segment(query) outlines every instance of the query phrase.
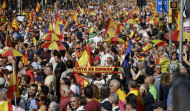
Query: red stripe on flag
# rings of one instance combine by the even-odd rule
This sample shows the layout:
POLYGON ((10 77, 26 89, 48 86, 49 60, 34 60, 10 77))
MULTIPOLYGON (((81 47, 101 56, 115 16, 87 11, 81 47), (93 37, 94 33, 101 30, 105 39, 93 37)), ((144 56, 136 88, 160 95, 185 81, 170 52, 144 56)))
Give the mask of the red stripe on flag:
POLYGON ((105 36, 106 35, 110 24, 110 20, 112 19, 108 18, 106 29, 104 35, 105 36))

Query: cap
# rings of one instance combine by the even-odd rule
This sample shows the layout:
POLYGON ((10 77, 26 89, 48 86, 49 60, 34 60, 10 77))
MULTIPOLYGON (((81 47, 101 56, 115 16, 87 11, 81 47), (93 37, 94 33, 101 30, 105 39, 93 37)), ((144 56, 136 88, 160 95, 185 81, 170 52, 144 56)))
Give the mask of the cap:
POLYGON ((76 48, 80 48, 80 46, 78 45, 76 45, 76 48))
POLYGON ((100 62, 100 57, 96 57, 92 60, 99 60, 100 62))
POLYGON ((9 71, 13 71, 13 70, 12 66, 8 65, 8 67, 7 65, 5 69, 7 69, 9 71))

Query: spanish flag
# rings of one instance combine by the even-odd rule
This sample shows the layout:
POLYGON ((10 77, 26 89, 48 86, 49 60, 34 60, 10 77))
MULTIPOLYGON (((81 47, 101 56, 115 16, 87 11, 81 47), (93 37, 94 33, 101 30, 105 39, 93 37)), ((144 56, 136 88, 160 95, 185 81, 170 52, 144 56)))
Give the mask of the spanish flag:
POLYGON ((152 49, 152 44, 151 46, 150 42, 146 44, 145 44, 143 48, 142 48, 144 52, 147 52, 152 49))
POLYGON ((54 32, 53 29, 53 23, 51 21, 49 24, 48 33, 53 33, 54 32))
POLYGON ((4 10, 6 7, 6 0, 4 0, 2 7, 4 10))
POLYGON ((120 25, 116 22, 114 21, 110 18, 108 18, 106 29, 104 34, 109 34, 110 37, 117 37, 117 35, 120 29, 120 25))
POLYGON ((18 80, 17 75, 15 69, 12 70, 14 70, 11 76, 9 84, 7 91, 7 98, 11 100, 12 99, 15 97, 15 94, 17 98, 18 97, 20 96, 18 84, 18 80))
POLYGON ((36 45, 37 44, 35 36, 32 30, 30 31, 33 38, 33 44, 36 45))
POLYGON ((83 53, 80 58, 78 62, 79 67, 92 67, 93 65, 92 56, 90 46, 88 45, 83 53))
POLYGON ((79 9, 79 12, 85 14, 84 10, 78 5, 80 4, 77 4, 79 9))
POLYGON ((60 30, 59 25, 57 22, 55 25, 55 33, 59 35, 61 34, 60 30))
POLYGON ((6 46, 11 47, 13 47, 12 42, 12 40, 10 38, 9 33, 7 33, 6 38, 6 46))
POLYGON ((12 23, 12 27, 16 30, 20 28, 15 18, 12 23))
POLYGON ((29 16, 30 12, 29 12, 25 9, 22 14, 22 15, 26 15, 29 16))
POLYGON ((36 5, 36 12, 39 12, 40 8, 40 4, 38 2, 36 5))
POLYGON ((24 65, 28 65, 28 61, 27 63, 28 59, 28 54, 25 54, 22 58, 22 63, 23 61, 24 65))
POLYGON ((139 90, 136 88, 134 88, 134 89, 130 91, 127 95, 128 97, 129 94, 133 94, 137 96, 137 107, 136 111, 145 111, 145 109, 142 97, 140 94, 139 90))

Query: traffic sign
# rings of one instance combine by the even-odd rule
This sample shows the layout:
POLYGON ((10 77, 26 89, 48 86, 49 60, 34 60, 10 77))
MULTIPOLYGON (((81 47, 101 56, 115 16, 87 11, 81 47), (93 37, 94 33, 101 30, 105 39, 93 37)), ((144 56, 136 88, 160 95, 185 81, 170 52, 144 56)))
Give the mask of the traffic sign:
POLYGON ((156 0, 156 9, 157 13, 166 12, 168 12, 168 0, 156 0))

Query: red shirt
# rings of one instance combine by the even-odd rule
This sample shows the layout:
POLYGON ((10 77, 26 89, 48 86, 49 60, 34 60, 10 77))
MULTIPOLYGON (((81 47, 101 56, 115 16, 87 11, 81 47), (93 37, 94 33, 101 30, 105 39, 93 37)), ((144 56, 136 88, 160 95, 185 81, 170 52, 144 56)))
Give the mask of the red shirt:
POLYGON ((69 96, 65 96, 67 97, 61 97, 59 104, 59 108, 60 106, 59 111, 67 111, 67 106, 66 105, 70 100, 69 96))
POLYGON ((85 110, 88 111, 101 111, 100 105, 99 102, 95 101, 97 100, 93 100, 89 102, 88 102, 85 107, 85 110))

